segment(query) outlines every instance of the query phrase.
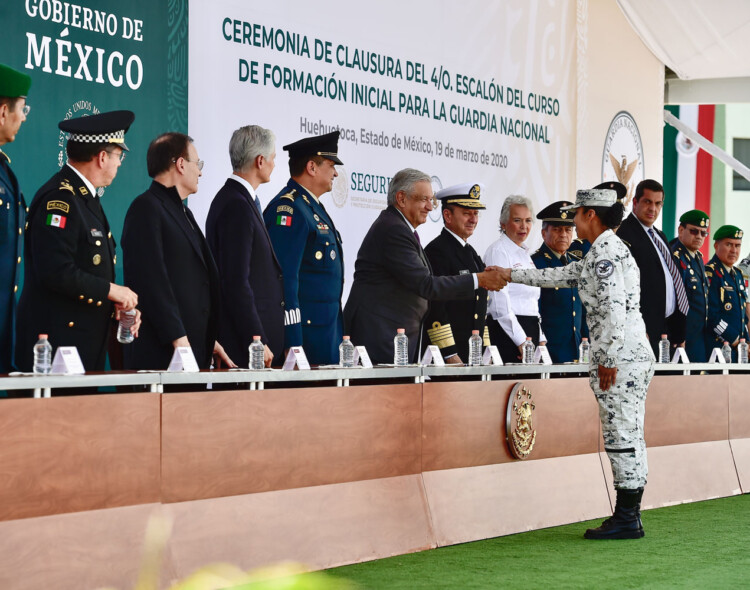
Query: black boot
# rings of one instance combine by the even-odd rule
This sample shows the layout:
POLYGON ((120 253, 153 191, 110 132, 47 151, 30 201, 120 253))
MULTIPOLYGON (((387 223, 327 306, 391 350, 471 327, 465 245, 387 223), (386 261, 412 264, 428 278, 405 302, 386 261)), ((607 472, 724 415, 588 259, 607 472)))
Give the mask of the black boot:
POLYGON ((613 516, 603 522, 600 527, 587 530, 583 536, 587 539, 635 539, 642 538, 645 534, 640 520, 639 509, 643 492, 643 488, 634 490, 618 489, 616 504, 613 516))

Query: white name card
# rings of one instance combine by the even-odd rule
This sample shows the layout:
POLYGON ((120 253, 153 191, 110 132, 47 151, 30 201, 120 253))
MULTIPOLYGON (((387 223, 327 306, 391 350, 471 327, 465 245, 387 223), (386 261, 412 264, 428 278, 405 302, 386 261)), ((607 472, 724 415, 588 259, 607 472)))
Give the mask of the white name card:
POLYGON ((491 345, 486 347, 484 353, 482 363, 484 365, 496 365, 501 366, 504 364, 498 349, 496 345, 491 345))
POLYGON ((190 346, 185 347, 183 346, 175 349, 167 371, 170 372, 199 372, 199 367, 190 346))
POLYGON ((726 360, 724 357, 720 348, 714 348, 709 359, 708 363, 713 363, 726 364, 726 360))
POLYGON ((434 365, 435 366, 445 366, 445 363, 439 348, 437 345, 429 345, 422 356, 421 365, 424 366, 434 365))
POLYGON ((686 353, 684 347, 676 347, 671 363, 677 364, 681 362, 685 364, 690 362, 686 353))
POLYGON ((84 374, 85 370, 76 347, 74 346, 59 346, 56 351, 51 368, 51 374, 60 375, 67 375, 84 374))
POLYGON ((302 346, 296 346, 290 348, 284 363, 282 370, 287 371, 291 371, 297 368, 300 370, 310 370, 310 366, 302 346))
POLYGON ((547 347, 544 345, 538 345, 535 351, 534 358, 534 362, 543 364, 547 365, 551 365, 552 363, 547 347))
POLYGON ((360 345, 355 347, 354 360, 355 367, 359 364, 364 368, 373 368, 373 365, 365 346, 360 345))

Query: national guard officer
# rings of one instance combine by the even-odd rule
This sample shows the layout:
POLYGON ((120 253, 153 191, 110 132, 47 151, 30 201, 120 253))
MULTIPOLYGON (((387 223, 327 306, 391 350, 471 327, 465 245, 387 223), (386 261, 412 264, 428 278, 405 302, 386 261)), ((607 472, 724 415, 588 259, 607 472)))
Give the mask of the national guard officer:
MULTIPOLYGON (((593 189, 598 190, 603 189, 614 190, 616 194, 616 199, 621 202, 627 194, 628 190, 624 184, 616 181, 606 181, 595 186, 593 189)), ((580 238, 577 238, 572 241, 569 251, 569 253, 579 258, 583 258, 589 250, 591 245, 588 241, 580 238)))
POLYGON ((732 357, 735 362, 738 354, 736 348, 740 338, 748 339, 748 329, 745 309, 748 298, 745 279, 741 271, 733 266, 739 260, 743 234, 741 229, 732 225, 723 225, 716 231, 713 238, 715 254, 705 268, 710 283, 708 301, 708 328, 713 337, 712 347, 722 348, 723 342, 729 342, 732 347, 732 357))
MULTIPOLYGON (((480 212, 487 207, 480 201, 483 185, 475 183, 463 183, 440 190, 435 196, 441 201, 444 227, 440 235, 430 242, 424 249, 434 276, 449 276, 482 272, 485 266, 481 258, 467 240, 475 232, 480 212)), ((469 340, 474 329, 483 335, 483 346, 490 345, 488 329, 486 325, 487 289, 477 288, 473 299, 442 301, 433 300, 425 322, 428 337, 431 343, 439 347, 446 362, 458 364, 468 362, 469 340)))
MULTIPOLYGON (((127 147, 123 137, 135 118, 131 111, 112 111, 91 116, 61 121, 58 127, 69 134, 66 148, 68 163, 36 192, 30 207, 25 245, 25 277, 23 291, 19 302, 16 359, 20 370, 30 371, 33 363, 33 347, 39 333, 47 333, 53 346, 76 346, 85 369, 91 371, 104 370, 108 337, 112 314, 134 309, 137 303, 137 295, 127 287, 115 284, 115 242, 95 188, 109 186, 115 177, 127 147)), ((136 333, 140 323, 139 312, 132 332, 136 333)))
MULTIPOLYGON (((25 224, 26 204, 15 175, 10 167, 10 159, 0 148, 0 373, 9 373, 13 367, 16 300, 16 296, 23 245, 23 229, 25 224)), ((25 102, 31 83, 31 77, 0 63, 0 147, 14 141, 22 123, 26 120, 30 108, 25 102)))
MULTIPOLYGON (((553 289, 542 289, 539 302, 539 310, 543 331, 547 338, 547 348, 554 363, 572 362, 578 358, 578 350, 582 338, 588 336, 584 310, 576 287, 566 288, 557 287, 553 289)), ((573 214, 561 209, 573 204, 567 201, 558 201, 548 205, 535 216, 542 221, 542 236, 545 243, 530 257, 538 269, 564 266, 582 258, 569 250, 573 233, 573 214)))
POLYGON ((342 241, 333 221, 320 200, 321 196, 331 190, 337 173, 334 166, 343 164, 337 153, 339 130, 322 136, 308 137, 283 147, 289 154, 290 181, 269 204, 264 212, 264 220, 283 273, 285 312, 285 348, 302 345, 310 362, 314 364, 330 364, 338 362, 338 349, 343 333, 343 321, 341 305, 344 271, 342 241))
POLYGON ((678 261, 690 307, 687 315, 685 349, 688 359, 692 362, 707 362, 712 348, 713 336, 707 329, 709 281, 704 267, 703 256, 700 250, 708 234, 709 218, 705 212, 696 209, 684 213, 680 218, 677 237, 670 242, 670 248, 678 261))

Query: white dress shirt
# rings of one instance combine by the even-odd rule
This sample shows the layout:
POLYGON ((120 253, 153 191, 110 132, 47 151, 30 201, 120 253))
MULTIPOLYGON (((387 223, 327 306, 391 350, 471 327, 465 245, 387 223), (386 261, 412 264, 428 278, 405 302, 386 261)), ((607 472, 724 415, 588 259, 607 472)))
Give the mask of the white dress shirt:
MULTIPOLYGON (((487 309, 488 315, 495 319, 510 338, 518 347, 525 341, 527 336, 517 320, 516 315, 539 317, 539 301, 541 288, 515 283, 509 283, 506 287, 497 292, 490 292, 490 296, 487 309)), ((484 261, 487 266, 493 265, 511 269, 536 269, 525 245, 517 246, 506 234, 502 233, 499 239, 490 245, 484 256, 484 261)), ((540 342, 545 342, 546 338, 540 327, 540 342)))
MULTIPOLYGON (((657 254, 662 266, 665 277, 666 288, 665 289, 665 317, 668 317, 673 314, 676 308, 676 299, 674 283, 668 267, 661 253, 648 232, 650 228, 645 225, 636 217, 639 223, 646 233, 646 236, 657 254)), ((655 231, 655 239, 661 239, 655 231)), ((667 250, 669 250, 669 246, 667 245, 667 250)))
MULTIPOLYGON (((257 196, 251 184, 245 179, 238 175, 233 173, 230 178, 238 182, 247 189, 249 193, 252 200, 255 201, 257 196)), ((262 210, 262 205, 261 208, 262 210)))

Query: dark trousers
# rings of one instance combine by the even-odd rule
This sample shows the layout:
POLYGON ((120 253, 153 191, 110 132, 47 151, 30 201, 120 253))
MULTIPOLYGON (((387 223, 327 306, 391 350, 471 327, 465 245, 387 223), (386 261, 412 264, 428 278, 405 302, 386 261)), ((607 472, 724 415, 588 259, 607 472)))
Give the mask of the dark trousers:
MULTIPOLYGON (((488 321, 490 340, 492 344, 497 346, 502 358, 503 363, 517 363, 521 362, 521 356, 518 347, 513 341, 505 332, 496 320, 488 317, 488 321)), ((540 320, 539 316, 525 316, 517 315, 516 318, 523 329, 527 337, 531 337, 536 347, 539 343, 540 329, 540 320)))

